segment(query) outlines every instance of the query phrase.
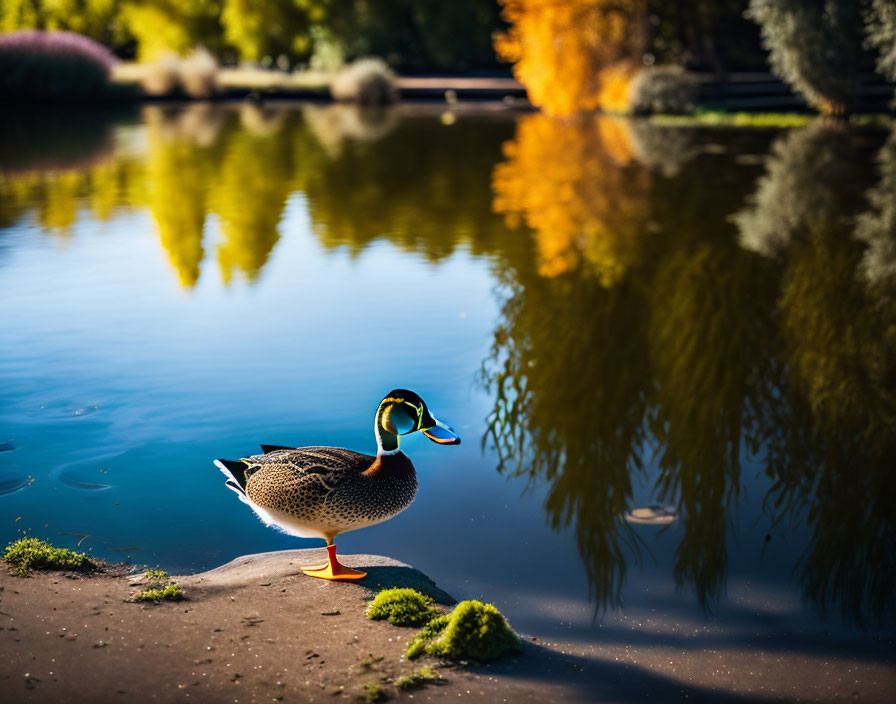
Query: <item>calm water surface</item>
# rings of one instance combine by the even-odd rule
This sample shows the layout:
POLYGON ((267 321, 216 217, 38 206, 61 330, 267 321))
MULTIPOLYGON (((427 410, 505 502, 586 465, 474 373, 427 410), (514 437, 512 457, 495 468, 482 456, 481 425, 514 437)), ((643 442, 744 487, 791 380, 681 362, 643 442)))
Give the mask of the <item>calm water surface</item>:
POLYGON ((422 488, 413 506, 389 522, 340 537, 340 551, 383 553, 419 567, 456 596, 493 600, 523 632, 585 640, 672 622, 689 631, 891 633, 896 607, 896 137, 820 124, 785 132, 688 129, 596 118, 571 123, 501 111, 460 112, 453 123, 428 106, 373 114, 335 106, 246 106, 147 107, 138 114, 5 114, 0 162, 0 540, 12 540, 23 531, 106 558, 184 571, 207 569, 249 552, 319 545, 268 530, 226 489, 212 458, 250 455, 259 444, 327 444, 373 451, 372 413, 386 390, 413 388, 463 436, 462 446, 445 448, 413 436, 402 444, 418 468, 422 488), (673 523, 635 524, 626 516, 652 505, 668 506, 673 523))

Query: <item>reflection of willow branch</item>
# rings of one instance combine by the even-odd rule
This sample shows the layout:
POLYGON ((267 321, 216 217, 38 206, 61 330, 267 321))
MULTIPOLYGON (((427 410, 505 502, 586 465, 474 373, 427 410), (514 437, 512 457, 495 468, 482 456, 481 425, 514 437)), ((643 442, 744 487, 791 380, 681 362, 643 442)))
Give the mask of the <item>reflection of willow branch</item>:
POLYGON ((759 182, 752 205, 734 217, 740 229, 741 246, 769 257, 786 248, 792 239, 804 236, 807 230, 826 226, 831 218, 843 223, 861 201, 862 193, 856 174, 861 171, 853 135, 841 125, 818 121, 805 128, 795 130, 777 141, 767 162, 767 173, 759 182))
POLYGON ((822 616, 837 608, 845 621, 893 621, 896 616, 896 519, 892 508, 896 499, 896 481, 892 469, 896 464, 896 339, 892 325, 896 312, 893 302, 874 300, 855 277, 862 249, 835 233, 791 253, 781 303, 787 360, 798 399, 792 402, 803 404, 808 427, 791 440, 797 451, 787 447, 789 466, 776 468, 780 471, 769 498, 786 516, 802 516, 794 510, 807 505, 805 517, 812 529, 812 539, 800 565, 804 594, 822 616), (794 465, 794 457, 808 460, 803 466, 794 465))
POLYGON ((863 275, 869 283, 879 286, 893 285, 896 281, 896 131, 894 131, 880 152, 881 174, 880 182, 867 194, 872 207, 858 219, 857 236, 867 244, 868 248, 863 258, 861 269, 863 275))
POLYGON ((490 357, 483 364, 482 376, 485 386, 496 393, 495 407, 489 416, 486 442, 493 441, 498 451, 502 470, 549 483, 545 507, 549 524, 556 530, 573 528, 589 582, 589 588, 600 608, 618 604, 626 572, 626 548, 639 557, 637 535, 621 520, 632 491, 630 473, 641 469, 638 450, 643 443, 646 394, 646 347, 637 333, 643 308, 635 291, 625 283, 607 291, 595 277, 569 274, 548 280, 532 273, 525 288, 516 287, 503 309, 503 324, 497 329, 490 357), (606 330, 633 330, 627 338, 607 343, 606 330))
POLYGON ((678 584, 693 583, 699 604, 707 611, 724 590, 727 563, 726 517, 729 506, 737 497, 740 478, 740 456, 743 445, 757 446, 756 425, 768 403, 773 402, 765 341, 772 337, 769 287, 755 285, 764 278, 763 263, 730 247, 723 248, 704 241, 664 256, 651 285, 651 359, 656 381, 656 402, 652 412, 651 431, 657 444, 660 474, 657 484, 661 500, 677 500, 684 533, 676 551, 675 574, 678 584))
POLYGON ((779 300, 782 358, 788 377, 788 391, 781 394, 779 408, 789 409, 785 422, 770 413, 762 430, 768 451, 766 472, 775 480, 765 502, 776 523, 786 518, 807 520, 813 536, 799 565, 804 597, 823 617, 837 608, 847 622, 893 621, 896 611, 896 526, 892 507, 896 498, 896 481, 892 471, 896 458, 896 334, 891 323, 896 317, 893 301, 879 298, 857 275, 864 249, 853 236, 853 217, 861 201, 861 183, 854 177, 862 171, 848 167, 860 163, 850 133, 818 125, 790 134, 776 145, 767 176, 760 183, 755 208, 739 216, 743 243, 762 252, 777 254, 784 268, 779 300))

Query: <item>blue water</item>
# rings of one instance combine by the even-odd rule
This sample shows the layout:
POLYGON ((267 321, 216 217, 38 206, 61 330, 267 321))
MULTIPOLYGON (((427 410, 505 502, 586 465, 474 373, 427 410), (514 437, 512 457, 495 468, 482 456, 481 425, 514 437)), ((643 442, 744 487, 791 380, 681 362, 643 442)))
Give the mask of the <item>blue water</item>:
MULTIPOLYGON (((512 113, 469 112, 447 127, 430 107, 377 116, 314 112, 318 107, 275 107, 259 117, 226 105, 197 112, 196 106, 113 117, 62 147, 49 140, 44 161, 35 165, 4 144, 0 244, 0 424, 0 482, 25 485, 0 497, 0 540, 28 533, 108 559, 182 572, 209 569, 245 553, 320 545, 266 529, 226 488, 211 459, 252 455, 259 443, 335 445, 373 453, 373 414, 382 395, 396 386, 413 389, 464 438, 460 447, 441 447, 415 436, 402 440, 421 481, 412 507, 384 524, 339 536, 339 552, 382 553, 417 566, 455 596, 492 600, 524 632, 589 639, 608 624, 646 613, 725 627, 770 614, 788 628, 886 628, 893 617, 894 554, 876 564, 878 584, 870 576, 868 541, 893 542, 892 521, 872 505, 895 497, 881 470, 893 459, 892 376, 873 376, 896 357, 878 322, 893 289, 857 282, 867 245, 813 229, 808 246, 797 235, 774 256, 745 246, 730 217, 755 202, 764 182, 803 136, 776 132, 681 132, 682 147, 654 153, 671 135, 644 135, 644 125, 556 126, 512 113), (487 430, 496 413, 501 378, 519 402, 496 426, 515 449, 504 462, 487 430), (806 549, 814 545, 823 569, 861 576, 823 591, 807 577, 806 549), (670 504, 678 519, 668 526, 628 524, 623 511, 658 503, 670 504), (870 348, 872 378, 863 389, 870 410, 856 410, 851 372, 870 348), (847 467, 857 495, 823 494, 811 484, 841 481, 847 467), (537 162, 553 137, 559 156, 539 173, 526 170, 526 148, 537 162), (775 509, 773 490, 785 477, 793 503, 790 513, 775 509), (858 464, 840 461, 859 432, 867 437, 858 464), (822 310, 810 290, 821 279, 835 308, 822 310), (841 350, 827 326, 847 326, 854 341, 841 350), (821 393, 802 372, 805 366, 831 376, 821 393), (814 538, 820 527, 842 521, 844 536, 814 538), (844 262, 852 274, 832 282, 828 273, 844 262), (621 540, 617 551, 600 546, 612 535, 621 540), (831 260, 813 261, 834 241, 831 260)), ((871 132, 851 137, 860 193, 875 188, 873 161, 888 135, 871 132)))

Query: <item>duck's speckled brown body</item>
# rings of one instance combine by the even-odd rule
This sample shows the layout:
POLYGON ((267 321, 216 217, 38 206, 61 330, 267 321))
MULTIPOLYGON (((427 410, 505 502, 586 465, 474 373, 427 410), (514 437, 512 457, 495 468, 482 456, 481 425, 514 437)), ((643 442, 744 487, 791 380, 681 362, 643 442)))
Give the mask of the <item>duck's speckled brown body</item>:
POLYGON ((418 484, 414 464, 402 453, 375 457, 345 449, 328 447, 306 447, 293 449, 278 449, 259 455, 243 458, 246 498, 265 522, 274 524, 289 533, 304 537, 321 537, 331 541, 337 534, 379 523, 392 517, 409 506, 415 497, 418 484))

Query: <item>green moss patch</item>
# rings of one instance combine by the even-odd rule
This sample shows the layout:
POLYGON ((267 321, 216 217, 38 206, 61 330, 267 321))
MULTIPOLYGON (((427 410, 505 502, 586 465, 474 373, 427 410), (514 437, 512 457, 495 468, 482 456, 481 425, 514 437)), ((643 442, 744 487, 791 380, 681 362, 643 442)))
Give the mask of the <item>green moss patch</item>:
POLYGON ((171 583, 163 586, 147 589, 139 593, 134 596, 134 601, 139 602, 151 602, 158 603, 164 601, 177 601, 183 599, 183 592, 179 584, 175 583, 171 583))
POLYGON ((172 581, 169 575, 166 571, 156 568, 145 570, 142 576, 142 581, 147 588, 133 596, 133 602, 144 602, 159 603, 163 601, 177 601, 184 598, 184 594, 180 585, 172 581))
POLYGON ((453 660, 470 659, 483 661, 495 659, 505 654, 523 652, 523 643, 510 628, 503 616, 494 605, 473 600, 460 602, 450 614, 437 617, 427 624, 408 646, 406 654, 410 660, 425 655, 453 660))
POLYGON ((419 689, 429 683, 439 680, 439 676, 435 669, 430 666, 423 666, 411 674, 398 677, 395 681, 395 686, 400 689, 405 690, 419 689))
POLYGON ((96 565, 85 553, 76 552, 66 548, 57 548, 47 542, 34 538, 23 538, 8 544, 3 557, 3 561, 15 567, 17 575, 24 576, 32 569, 68 570, 66 569, 85 570, 95 569, 96 565))
POLYGON ((376 595, 367 608, 367 616, 374 620, 388 620, 391 624, 399 626, 422 626, 438 616, 438 612, 434 607, 434 600, 418 591, 408 588, 393 588, 383 590, 376 595))
POLYGON ((148 584, 166 584, 170 582, 170 578, 167 572, 157 568, 152 569, 148 569, 144 572, 143 576, 148 584))
POLYGON ((381 684, 374 681, 364 683, 362 697, 364 701, 373 703, 383 701, 388 698, 387 692, 381 684))

